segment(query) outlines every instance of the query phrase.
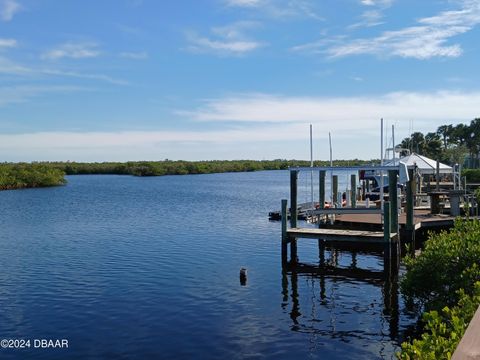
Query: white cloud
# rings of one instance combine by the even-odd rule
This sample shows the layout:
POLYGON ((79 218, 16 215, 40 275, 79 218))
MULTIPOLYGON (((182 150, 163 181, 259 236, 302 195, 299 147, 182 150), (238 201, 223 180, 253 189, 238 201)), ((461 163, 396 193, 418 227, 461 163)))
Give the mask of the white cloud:
POLYGON ((23 75, 30 74, 33 72, 30 68, 20 65, 4 57, 0 57, 0 73, 4 74, 23 75))
POLYGON ((231 6, 242 7, 256 7, 262 4, 263 0, 227 0, 227 5, 231 6))
POLYGON ((42 58, 50 60, 55 60, 63 58, 73 58, 75 59, 96 57, 100 55, 100 52, 98 48, 98 44, 91 42, 82 42, 78 43, 68 42, 57 47, 43 54, 42 58))
POLYGON ((45 75, 50 76, 64 77, 95 80, 106 82, 115 85, 128 85, 127 81, 109 76, 104 74, 84 73, 49 68, 29 67, 12 61, 6 57, 0 55, 0 74, 29 76, 27 77, 41 76, 45 75))
POLYGON ((16 13, 17 13, 22 10, 22 7, 17 1, 13 0, 0 0, 0 18, 4 21, 6 22, 12 20, 16 13))
MULTIPOLYGON (((262 158, 308 158, 308 124, 312 123, 314 127, 315 151, 316 157, 326 159, 328 155, 328 132, 332 132, 334 139, 334 158, 377 158, 379 143, 379 118, 384 117, 389 124, 395 123, 398 139, 407 136, 411 120, 415 120, 415 131, 434 131, 438 126, 448 123, 468 122, 478 115, 478 105, 480 101, 480 92, 453 92, 439 91, 430 93, 400 92, 387 94, 383 96, 347 97, 292 97, 258 94, 207 100, 203 106, 194 111, 182 112, 183 116, 201 121, 235 122, 224 130, 174 130, 90 132, 58 131, 16 134, 0 134, 0 148, 10 157, 6 160, 83 160, 92 161, 107 160, 162 159, 166 157, 176 159, 183 158, 189 160, 207 159, 262 158)), ((59 88, 44 89, 25 88, 27 95, 44 91, 63 91, 59 88)), ((0 99, 4 101, 4 96, 12 93, 11 89, 0 89, 0 99)))
POLYGON ((369 6, 380 6, 387 7, 391 6, 394 1, 395 0, 360 0, 360 2, 362 5, 369 6))
POLYGON ((383 18, 384 16, 381 10, 368 10, 368 11, 364 11, 361 16, 361 20, 358 22, 349 26, 348 29, 353 29, 363 27, 371 27, 380 25, 384 23, 383 18))
POLYGON ((17 45, 17 41, 14 39, 0 38, 0 50, 4 48, 9 48, 16 47, 17 45))
POLYGON ((450 39, 471 30, 480 23, 480 0, 464 0, 460 10, 442 12, 435 16, 419 19, 417 25, 394 31, 387 31, 376 37, 371 39, 340 40, 335 44, 329 45, 319 42, 294 47, 293 50, 308 50, 318 53, 325 54, 332 58, 364 54, 368 54, 380 56, 398 56, 407 58, 426 59, 434 57, 458 57, 463 53, 460 44, 446 44, 450 39))
POLYGON ((324 20, 315 10, 315 2, 310 0, 233 0, 224 0, 227 6, 235 7, 239 7, 253 10, 257 15, 260 10, 265 15, 274 18, 303 17, 306 17, 318 20, 324 20))
POLYGON ((189 42, 188 50, 195 52, 209 52, 224 55, 241 55, 255 50, 265 45, 264 43, 250 39, 246 34, 246 32, 260 25, 258 24, 259 23, 243 21, 220 27, 215 27, 210 30, 214 38, 200 36, 192 32, 187 33, 187 38, 189 42))
POLYGON ((11 104, 20 103, 26 102, 35 97, 50 93, 61 93, 81 91, 87 90, 84 88, 72 86, 42 86, 22 85, 20 86, 12 86, 0 87, 0 107, 6 106, 11 104))
POLYGON ((123 80, 121 79, 113 78, 107 75, 101 74, 80 73, 76 72, 69 71, 65 71, 50 69, 42 69, 37 71, 42 74, 64 77, 70 77, 84 79, 98 80, 116 85, 129 85, 128 81, 123 80))
POLYGON ((120 53, 120 57, 129 59, 138 60, 143 60, 148 58, 148 53, 144 51, 145 52, 124 52, 120 53))
POLYGON ((480 101, 480 92, 459 92, 439 91, 433 93, 399 92, 390 93, 382 96, 348 97, 292 97, 263 94, 254 94, 216 99, 205 100, 204 105, 193 111, 182 111, 178 113, 198 121, 223 121, 245 123, 263 122, 268 123, 303 123, 318 122, 336 129, 349 131, 375 129, 377 121, 380 117, 402 121, 409 121, 413 119, 422 122, 431 122, 466 121, 478 116, 478 105, 480 101))

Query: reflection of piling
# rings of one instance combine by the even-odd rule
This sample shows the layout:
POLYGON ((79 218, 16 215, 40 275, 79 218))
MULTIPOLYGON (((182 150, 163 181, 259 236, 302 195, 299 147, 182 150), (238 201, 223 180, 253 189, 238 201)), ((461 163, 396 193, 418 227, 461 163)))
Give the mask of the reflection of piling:
MULTIPOLYGON (((282 308, 286 309, 289 303, 291 307, 288 313, 292 322, 292 330, 296 331, 301 328, 306 330, 310 329, 321 334, 323 330, 311 326, 316 322, 309 322, 308 326, 302 322, 308 321, 309 314, 315 317, 315 313, 300 308, 301 304, 305 305, 304 301, 300 301, 302 295, 299 290, 298 281, 298 276, 303 274, 319 281, 319 290, 320 304, 335 313, 335 296, 328 294, 326 283, 330 281, 341 282, 344 278, 347 283, 352 279, 381 288, 383 303, 383 315, 378 315, 383 319, 388 318, 388 336, 395 341, 399 341, 399 310, 398 275, 399 263, 397 259, 395 247, 391 247, 391 256, 387 256, 383 271, 379 270, 357 268, 357 252, 348 250, 351 255, 351 265, 347 268, 338 266, 339 251, 334 244, 328 244, 331 259, 319 265, 311 265, 303 263, 289 264, 282 269, 282 308)), ((324 243, 319 242, 320 258, 325 257, 324 243)), ((334 333, 336 329, 328 329, 325 333, 334 333)), ((311 305, 316 306, 316 303, 311 305)))

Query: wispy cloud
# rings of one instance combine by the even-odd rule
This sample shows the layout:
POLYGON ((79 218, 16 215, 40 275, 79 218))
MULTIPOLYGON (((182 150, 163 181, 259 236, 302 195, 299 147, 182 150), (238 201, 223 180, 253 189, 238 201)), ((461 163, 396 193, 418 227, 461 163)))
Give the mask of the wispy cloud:
POLYGON ((67 42, 69 43, 62 44, 55 48, 44 53, 42 56, 43 59, 54 60, 65 58, 71 58, 75 59, 86 58, 91 58, 96 57, 100 55, 99 44, 92 42, 80 42, 76 43, 72 42, 67 42))
POLYGON ((438 91, 433 93, 401 92, 389 93, 381 96, 347 97, 293 97, 264 94, 249 94, 223 98, 205 100, 204 105, 193 111, 179 111, 180 114, 199 121, 219 121, 245 123, 298 123, 321 122, 337 129, 351 130, 375 128, 379 118, 383 117, 403 121, 414 119, 420 121, 458 121, 478 117, 478 105, 480 101, 480 92, 460 92, 438 91))
POLYGON ((360 21, 356 23, 349 26, 349 29, 354 29, 364 27, 370 27, 377 26, 383 24, 384 24, 383 18, 384 18, 383 12, 380 10, 368 10, 363 12, 360 18, 360 21))
POLYGON ((362 5, 369 6, 383 6, 388 7, 392 5, 395 0, 360 0, 360 2, 362 5))
POLYGON ((348 29, 352 30, 354 29, 368 27, 372 27, 384 24, 384 11, 392 6, 394 0, 360 0, 360 4, 368 7, 368 10, 363 11, 360 17, 360 21, 357 22, 349 26, 348 29))
POLYGON ((17 46, 17 41, 14 39, 0 38, 0 50, 3 49, 8 48, 12 48, 17 46))
POLYGON ((0 19, 3 21, 7 22, 11 20, 12 20, 15 15, 16 14, 23 9, 22 5, 21 4, 14 0, 0 0, 0 19))
POLYGON ((129 59, 138 60, 144 60, 148 58, 148 53, 144 51, 142 52, 124 52, 120 53, 120 57, 129 59))
POLYGON ((193 32, 187 32, 187 39, 190 43, 187 49, 193 52, 207 52, 223 55, 241 55, 255 50, 265 45, 264 43, 250 39, 246 34, 246 32, 258 26, 259 24, 255 22, 242 21, 221 27, 215 27, 210 30, 213 37, 200 36, 193 32))
POLYGON ((128 81, 111 77, 103 74, 78 73, 78 72, 49 69, 42 69, 37 71, 42 74, 63 77, 70 77, 82 79, 98 80, 101 81, 116 85, 129 85, 128 81))
POLYGON ((226 2, 228 6, 245 7, 255 7, 259 6, 266 1, 262 0, 227 0, 226 2))
POLYGON ((296 1, 288 0, 224 0, 227 6, 249 9, 257 13, 260 11, 269 16, 275 18, 297 17, 299 16, 306 17, 318 20, 325 20, 317 12, 313 1, 309 0, 294 0, 296 1))
MULTIPOLYGON (((313 124, 315 140, 326 139, 329 131, 333 132, 336 146, 335 157, 351 158, 355 156, 362 158, 373 158, 378 152, 376 141, 371 141, 378 138, 379 119, 383 117, 390 123, 398 123, 397 134, 404 133, 407 137, 407 127, 411 120, 415 120, 415 131, 430 131, 443 124, 464 122, 477 116, 480 92, 458 92, 439 91, 428 93, 404 92, 389 93, 382 96, 344 97, 293 97, 263 94, 254 94, 206 100, 203 105, 192 111, 179 111, 182 116, 199 121, 222 122, 230 124, 222 130, 180 130, 169 131, 163 130, 142 131, 80 132, 64 131, 17 134, 0 134, 0 149, 9 149, 8 154, 21 154, 22 160, 43 159, 87 159, 92 160, 107 159, 150 159, 153 154, 160 154, 164 157, 192 159, 233 158, 275 158, 284 157, 307 158, 308 124, 313 124), (363 135, 365 139, 361 150, 352 151, 351 144, 363 135), (285 148, 283 141, 295 141, 301 146, 285 148)), ((327 141, 319 141, 318 146, 325 159, 328 155, 327 141)), ((0 88, 0 99, 3 93, 0 88)))
POLYGON ((11 104, 27 102, 33 98, 46 94, 51 93, 61 93, 81 91, 85 91, 88 89, 74 86, 41 86, 23 85, 18 86, 8 86, 0 87, 0 107, 6 106, 11 104))
POLYGON ((471 30, 480 23, 480 0, 462 0, 462 6, 459 10, 445 11, 434 16, 419 19, 416 25, 398 30, 384 32, 379 36, 369 39, 340 40, 330 45, 326 45, 320 41, 296 47, 292 50, 309 50, 316 53, 325 54, 332 58, 364 54, 383 56, 396 56, 408 58, 427 59, 434 57, 458 57, 463 53, 460 44, 447 44, 450 39, 471 30))
POLYGON ((128 85, 128 82, 124 80, 111 77, 107 75, 103 74, 82 73, 73 71, 38 67, 31 67, 20 64, 11 60, 4 56, 0 56, 0 74, 13 75, 18 75, 26 77, 50 76, 83 79, 96 80, 116 85, 128 85))
POLYGON ((16 63, 7 58, 0 56, 0 73, 2 74, 13 75, 25 75, 33 73, 31 69, 25 66, 16 63))

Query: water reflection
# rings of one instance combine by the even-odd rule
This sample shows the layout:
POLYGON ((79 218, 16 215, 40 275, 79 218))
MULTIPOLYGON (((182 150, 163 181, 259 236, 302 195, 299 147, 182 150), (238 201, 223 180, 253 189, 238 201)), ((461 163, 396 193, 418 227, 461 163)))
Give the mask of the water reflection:
MULTIPOLYGON (((398 289, 399 259, 395 249, 390 248, 371 250, 355 250, 339 247, 334 247, 319 240, 319 258, 317 264, 290 262, 282 265, 282 308, 290 317, 292 323, 291 330, 296 332, 309 333, 319 338, 326 337, 347 343, 366 344, 381 344, 390 348, 384 352, 388 357, 392 356, 396 346, 401 340, 399 334, 399 300, 398 289)), ((382 357, 384 351, 381 347, 374 351, 382 357)))

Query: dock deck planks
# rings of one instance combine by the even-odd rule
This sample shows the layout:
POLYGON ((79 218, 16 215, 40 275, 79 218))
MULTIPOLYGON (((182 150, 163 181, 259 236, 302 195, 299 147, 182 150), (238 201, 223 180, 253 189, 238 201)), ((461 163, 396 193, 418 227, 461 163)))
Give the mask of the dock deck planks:
MULTIPOLYGON (((313 228, 291 228, 287 230, 287 236, 290 238, 305 238, 322 239, 328 241, 344 241, 367 242, 373 242, 384 243, 384 233, 379 231, 367 231, 353 230, 333 229, 323 228, 319 229, 313 228)), ((396 240, 396 233, 392 233, 391 238, 396 240)))

